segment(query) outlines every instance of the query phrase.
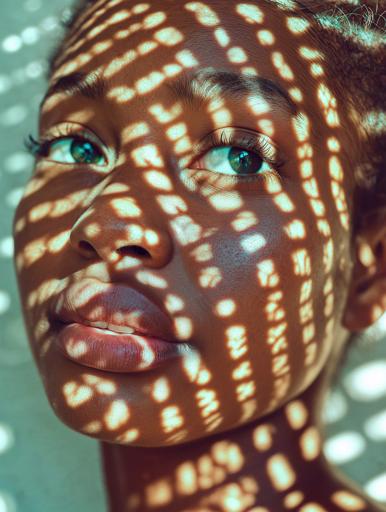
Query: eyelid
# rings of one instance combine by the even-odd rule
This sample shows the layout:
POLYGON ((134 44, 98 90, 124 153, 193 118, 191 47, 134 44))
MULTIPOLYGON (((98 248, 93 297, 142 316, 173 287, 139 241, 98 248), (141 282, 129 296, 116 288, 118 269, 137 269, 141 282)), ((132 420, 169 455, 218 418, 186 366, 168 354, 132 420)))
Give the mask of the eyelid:
MULTIPOLYGON (((106 161, 105 165, 109 164, 109 157, 111 152, 100 138, 90 129, 76 123, 65 122, 55 126, 47 130, 43 135, 39 137, 39 143, 44 147, 69 138, 77 138, 94 144, 101 153, 106 161)), ((79 165, 98 165, 96 164, 76 164, 79 165)), ((59 164, 68 165, 73 165, 71 164, 66 164, 58 161, 59 164)))
POLYGON ((189 156, 183 157, 179 162, 181 168, 186 168, 193 164, 197 159, 211 149, 217 147, 240 144, 240 147, 246 147, 252 151, 256 151, 256 146, 260 146, 260 152, 264 154, 265 160, 277 168, 282 167, 286 162, 279 147, 266 135, 249 129, 236 127, 225 127, 216 129, 203 137, 194 145, 189 156), (274 151, 274 156, 267 155, 263 150, 264 145, 268 145, 274 151), (227 138, 229 142, 223 140, 223 138, 227 138))

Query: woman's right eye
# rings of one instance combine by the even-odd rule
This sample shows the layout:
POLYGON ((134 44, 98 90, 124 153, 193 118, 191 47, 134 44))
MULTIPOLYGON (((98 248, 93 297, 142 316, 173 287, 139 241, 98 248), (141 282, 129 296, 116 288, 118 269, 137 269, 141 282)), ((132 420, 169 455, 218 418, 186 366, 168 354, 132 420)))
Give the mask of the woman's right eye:
POLYGON ((105 158, 101 151, 96 146, 96 145, 85 139, 74 137, 68 137, 66 138, 44 142, 42 150, 45 153, 42 155, 51 160, 59 163, 74 164, 82 164, 103 165, 105 163, 105 158))
POLYGON ((29 134, 29 138, 25 142, 26 149, 36 158, 43 158, 55 162, 63 164, 72 164, 105 165, 107 161, 106 157, 96 144, 85 137, 65 135, 44 139, 40 141, 36 140, 29 134))

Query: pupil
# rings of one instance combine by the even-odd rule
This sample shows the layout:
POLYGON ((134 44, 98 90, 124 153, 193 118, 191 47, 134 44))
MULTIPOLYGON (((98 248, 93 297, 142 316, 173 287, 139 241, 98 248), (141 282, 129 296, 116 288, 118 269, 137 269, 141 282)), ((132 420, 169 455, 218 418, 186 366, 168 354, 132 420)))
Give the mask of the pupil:
POLYGON ((232 169, 236 172, 242 174, 252 174, 259 170, 264 161, 256 154, 247 150, 239 148, 232 148, 229 153, 229 159, 232 169))
POLYGON ((91 143, 84 141, 79 141, 74 140, 71 146, 71 153, 74 159, 82 163, 97 163, 99 157, 96 153, 91 143))

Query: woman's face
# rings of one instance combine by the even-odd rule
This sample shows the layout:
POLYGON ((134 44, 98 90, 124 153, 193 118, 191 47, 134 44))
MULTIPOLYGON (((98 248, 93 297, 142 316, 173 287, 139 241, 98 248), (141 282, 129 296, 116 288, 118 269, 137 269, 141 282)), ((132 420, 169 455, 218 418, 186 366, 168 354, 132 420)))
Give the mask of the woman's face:
MULTIPOLYGON (((15 258, 26 325, 31 345, 51 405, 60 419, 73 429, 105 441, 143 446, 157 446, 186 442, 237 427, 273 411, 309 386, 347 334, 340 325, 347 290, 338 284, 350 274, 350 218, 353 182, 345 150, 348 131, 344 115, 326 78, 324 58, 310 34, 307 21, 266 2, 240 3, 232 0, 204 2, 116 1, 95 2, 69 39, 58 60, 41 112, 40 135, 57 140, 44 147, 15 216, 15 258), (125 359, 114 358, 113 334, 102 348, 70 330, 63 336, 63 324, 51 315, 54 308, 71 325, 63 310, 72 309, 89 322, 106 318, 106 303, 111 323, 123 325, 146 324, 145 304, 161 330, 170 329, 183 348, 182 355, 138 371, 124 371, 125 359), (106 82, 93 90, 90 86, 98 78, 106 82), (65 343, 64 354, 56 347, 59 339, 65 343), (128 295, 127 287, 134 289, 134 298, 128 295)), ((153 357, 152 347, 142 342, 139 361, 153 357)), ((107 332, 93 329, 93 337, 107 332)))

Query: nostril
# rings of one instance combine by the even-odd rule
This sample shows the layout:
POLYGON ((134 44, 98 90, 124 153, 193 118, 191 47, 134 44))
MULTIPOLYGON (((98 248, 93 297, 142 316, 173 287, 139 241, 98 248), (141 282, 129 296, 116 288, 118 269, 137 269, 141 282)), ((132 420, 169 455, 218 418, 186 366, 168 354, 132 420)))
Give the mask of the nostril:
POLYGON ((139 246, 127 246, 117 249, 118 253, 125 256, 125 255, 132 256, 143 256, 148 257, 150 256, 149 252, 145 249, 139 246))
POLYGON ((81 250, 88 253, 95 253, 95 250, 92 245, 88 242, 84 241, 80 241, 78 245, 81 250))

